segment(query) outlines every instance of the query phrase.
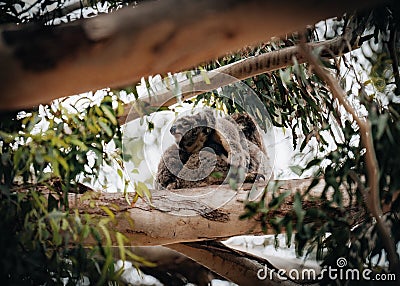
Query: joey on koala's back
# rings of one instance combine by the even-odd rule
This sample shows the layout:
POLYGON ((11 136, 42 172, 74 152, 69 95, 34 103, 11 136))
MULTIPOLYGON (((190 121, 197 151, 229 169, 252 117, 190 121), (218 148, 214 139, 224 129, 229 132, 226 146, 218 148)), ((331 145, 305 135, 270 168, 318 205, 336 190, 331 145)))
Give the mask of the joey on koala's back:
POLYGON ((236 114, 232 116, 217 117, 212 110, 207 109, 194 115, 185 116, 178 118, 169 131, 175 138, 175 144, 168 148, 164 153, 159 164, 156 179, 156 187, 161 188, 173 189, 184 188, 189 188, 223 183, 226 177, 231 176, 232 168, 238 173, 239 169, 243 170, 246 181, 253 181, 258 174, 266 174, 270 169, 262 138, 253 119, 248 114, 236 114))

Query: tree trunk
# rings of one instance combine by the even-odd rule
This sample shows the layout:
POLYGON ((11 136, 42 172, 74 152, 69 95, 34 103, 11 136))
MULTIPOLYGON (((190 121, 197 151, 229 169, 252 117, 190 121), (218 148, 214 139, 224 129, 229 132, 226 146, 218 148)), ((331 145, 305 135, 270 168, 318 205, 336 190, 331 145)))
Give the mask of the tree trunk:
POLYGON ((2 67, 0 71, 0 110, 24 108, 29 108, 40 103, 47 103, 52 99, 108 87, 118 87, 139 81, 141 77, 185 70, 248 45, 267 40, 271 37, 280 35, 301 29, 320 20, 339 15, 354 8, 366 7, 380 2, 376 0, 362 1, 321 1, 263 1, 259 0, 243 1, 234 0, 218 1, 209 0, 199 1, 170 0, 144 3, 135 9, 128 7, 112 13, 57 26, 22 25, 14 27, 8 26, 2 28, 0 44, 0 60, 2 67))

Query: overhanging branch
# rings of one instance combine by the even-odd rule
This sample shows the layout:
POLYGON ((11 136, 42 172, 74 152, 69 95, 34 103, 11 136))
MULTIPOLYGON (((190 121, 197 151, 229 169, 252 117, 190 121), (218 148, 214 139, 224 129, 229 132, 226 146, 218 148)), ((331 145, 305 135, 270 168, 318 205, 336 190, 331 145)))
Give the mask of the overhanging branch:
MULTIPOLYGON (((240 81, 255 76, 290 66, 294 64, 294 57, 299 64, 305 63, 307 60, 300 51, 299 46, 293 46, 252 57, 213 70, 208 73, 209 82, 205 82, 203 75, 199 75, 179 83, 179 89, 182 94, 182 100, 240 81)), ((349 51, 349 46, 345 38, 340 36, 331 40, 315 43, 310 43, 309 47, 321 49, 322 55, 330 58, 334 56, 339 56, 349 51)), ((139 99, 150 107, 170 106, 176 102, 174 91, 171 89, 163 92, 156 92, 154 95, 139 99)), ((125 111, 123 116, 119 117, 120 124, 126 123, 139 117, 136 113, 129 114, 133 104, 125 105, 125 111)), ((367 37, 359 40, 355 45, 350 48, 353 50, 359 48, 367 37)))
POLYGON ((36 26, 1 27, 0 60, 2 67, 0 74, 0 110, 29 108, 40 103, 47 103, 57 98, 107 87, 118 87, 139 81, 141 77, 185 70, 251 44, 267 40, 271 37, 298 30, 305 26, 330 17, 340 15, 347 10, 362 7, 367 7, 380 1, 375 0, 363 1, 321 1, 317 6, 315 1, 263 1, 259 0, 243 1, 234 0, 216 1, 211 0, 199 1, 188 1, 171 0, 144 3, 136 8, 125 8, 113 13, 76 21, 68 24, 50 27, 36 26))

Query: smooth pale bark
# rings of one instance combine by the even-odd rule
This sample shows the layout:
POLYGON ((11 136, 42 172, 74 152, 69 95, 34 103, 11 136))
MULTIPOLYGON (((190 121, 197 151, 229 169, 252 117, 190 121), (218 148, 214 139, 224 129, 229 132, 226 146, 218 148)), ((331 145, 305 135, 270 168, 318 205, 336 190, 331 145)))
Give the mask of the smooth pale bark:
MULTIPOLYGON (((81 212, 92 214, 98 218, 108 216, 100 207, 107 206, 115 210, 117 222, 114 226, 114 230, 122 233, 128 237, 131 245, 165 245, 175 243, 201 241, 211 239, 220 239, 242 234, 262 234, 260 222, 255 219, 243 220, 238 219, 244 212, 244 203, 248 197, 252 184, 244 184, 237 193, 226 186, 211 186, 200 188, 176 190, 172 191, 152 191, 152 206, 140 200, 136 202, 134 206, 130 206, 121 193, 96 193, 80 195, 71 195, 70 202, 71 209, 77 209, 81 212), (132 227, 126 215, 134 220, 134 227, 132 227)), ((300 180, 276 181, 280 186, 279 191, 291 191, 294 195, 295 191, 305 191, 310 184, 312 179, 304 179, 300 180)), ((323 181, 310 192, 310 196, 315 197, 320 196, 324 185, 323 181)), ((290 204, 283 204, 281 209, 277 210, 281 215, 292 209, 290 204)), ((347 192, 343 192, 346 207, 352 205, 348 200, 347 192)), ((267 201, 271 198, 272 192, 268 192, 267 201)), ((270 227, 267 233, 273 233, 270 227)), ((264 189, 263 184, 258 187, 264 189)))
POLYGON ((354 8, 370 7, 379 0, 359 1, 268 1, 256 0, 244 1, 232 0, 218 1, 210 0, 198 1, 166 0, 144 3, 136 8, 128 7, 113 13, 58 26, 46 27, 35 25, 8 26, 1 29, 0 46, 0 110, 29 108, 40 103, 47 103, 53 99, 107 87, 118 87, 132 83, 150 75, 181 71, 248 45, 267 40, 272 37, 301 29, 320 20, 339 15, 354 8))
MULTIPOLYGON (((173 283, 172 279, 177 280, 182 283, 186 280, 185 284, 190 283, 201 286, 209 285, 212 279, 220 278, 220 277, 211 272, 209 269, 197 263, 197 262, 178 252, 163 246, 141 246, 137 247, 129 247, 129 250, 135 254, 145 259, 146 261, 154 263, 157 267, 151 267, 141 266, 140 270, 147 274, 151 275, 156 278, 165 285, 182 285, 173 283)), ((118 248, 114 249, 115 256, 120 258, 118 248)))
MULTIPOLYGON (((207 83, 203 74, 198 75, 178 83, 182 101, 205 92, 211 91, 224 86, 255 76, 293 65, 295 61, 299 64, 305 63, 306 59, 298 46, 293 46, 278 50, 245 59, 213 70, 207 73, 207 83)), ((334 39, 316 43, 309 44, 309 47, 321 49, 322 55, 329 57, 340 56, 344 53, 349 51, 349 47, 356 50, 362 43, 361 39, 356 46, 350 46, 351 44, 345 37, 338 37, 334 39)), ((141 102, 145 104, 147 108, 151 109, 168 106, 177 103, 176 94, 174 91, 177 87, 172 82, 170 88, 163 91, 157 92, 149 96, 140 99, 141 102)), ((124 114, 118 118, 120 125, 141 117, 139 113, 135 112, 134 103, 125 105, 124 114)))
MULTIPOLYGON (((299 285, 299 282, 309 285, 318 285, 316 284, 310 284, 310 281, 291 281, 283 274, 281 279, 277 274, 279 269, 275 268, 269 261, 261 257, 255 256, 249 253, 230 248, 221 243, 213 241, 206 241, 202 242, 174 244, 166 246, 142 246, 130 247, 129 250, 149 262, 155 263, 158 267, 139 267, 143 272, 155 277, 165 284, 169 285, 171 281, 171 277, 178 277, 181 275, 186 278, 188 282, 206 286, 212 279, 221 278, 237 283, 239 285, 271 285, 292 286, 299 285), (259 273, 260 279, 258 278, 257 273, 259 273), (217 277, 214 273, 218 273, 217 277)), ((119 253, 117 247, 114 252, 118 258, 119 253)))
MULTIPOLYGON (((179 252, 196 261, 200 264, 217 273, 226 279, 231 281, 239 285, 263 285, 274 286, 278 285, 285 286, 295 286, 299 284, 289 280, 282 279, 283 275, 279 277, 276 270, 269 266, 267 261, 261 258, 250 255, 250 254, 231 249, 218 242, 212 242, 208 243, 200 243, 174 244, 166 246, 169 248, 179 252), (266 279, 260 279, 257 274, 258 274, 263 278, 264 274, 266 279), (263 267, 266 263, 268 267, 263 267)), ((315 284, 306 284, 309 285, 317 285, 315 284)))

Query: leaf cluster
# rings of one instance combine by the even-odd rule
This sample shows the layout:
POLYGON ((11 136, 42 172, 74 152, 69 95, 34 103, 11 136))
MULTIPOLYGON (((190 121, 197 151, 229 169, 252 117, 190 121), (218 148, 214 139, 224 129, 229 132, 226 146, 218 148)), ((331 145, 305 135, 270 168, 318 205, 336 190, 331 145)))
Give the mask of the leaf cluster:
MULTIPOLYGON (((381 256, 384 249, 382 238, 366 206, 369 179, 364 160, 365 150, 360 141, 359 130, 352 117, 343 110, 322 81, 308 70, 307 66, 295 64, 292 68, 258 76, 247 81, 256 90, 265 104, 274 125, 283 128, 289 128, 292 132, 294 145, 299 144, 302 151, 313 137, 318 143, 320 154, 299 169, 300 173, 312 168, 317 169, 317 177, 304 192, 296 192, 289 198, 289 193, 281 191, 278 186, 269 186, 265 191, 265 195, 257 202, 248 202, 245 207, 245 212, 242 218, 254 218, 259 219, 264 230, 270 227, 277 233, 286 231, 289 244, 294 234, 298 255, 309 255, 316 249, 317 258, 323 260, 323 265, 335 266, 338 258, 345 257, 349 263, 348 267, 361 269, 367 265, 377 271, 388 271, 377 266, 372 257, 376 255, 381 256), (324 184, 321 195, 317 198, 310 199, 309 193, 320 181, 324 184), (336 146, 332 151, 328 147, 327 133, 336 146), (290 211, 283 215, 275 210, 290 206, 290 211), (339 132, 332 132, 339 127, 339 132)), ((400 152, 398 142, 400 134, 398 88, 400 83, 396 81, 396 69, 399 41, 397 37, 394 53, 390 51, 390 33, 398 28, 398 4, 392 4, 372 11, 354 16, 347 15, 344 20, 345 25, 356 27, 355 33, 367 33, 373 30, 374 36, 369 44, 374 55, 365 58, 361 56, 345 58, 341 58, 345 67, 356 74, 353 84, 358 85, 358 95, 353 86, 348 92, 348 99, 362 118, 371 124, 374 149, 378 161, 379 177, 379 194, 381 205, 385 212, 385 223, 389 228, 395 245, 400 239, 399 234, 394 226, 399 224, 399 170, 398 165, 400 152), (370 78, 363 83, 357 75, 356 69, 364 69, 370 78)), ((339 81, 344 89, 344 82, 339 78, 342 72, 336 62, 327 62, 321 59, 325 66, 337 73, 339 81)))
MULTIPOLYGON (((103 161, 108 159, 105 150, 107 144, 111 142, 121 150, 121 131, 116 118, 124 112, 121 101, 106 95, 99 104, 81 98, 76 106, 75 110, 67 109, 63 104, 41 107, 39 111, 17 114, 6 114, 2 117, 10 117, 1 125, 0 136, 0 191, 0 214, 2 218, 0 225, 2 235, 0 241, 1 261, 0 280, 10 285, 63 285, 63 281, 68 281, 68 285, 74 285, 83 279, 89 279, 92 285, 103 285, 107 283, 118 283, 122 270, 115 269, 115 255, 112 250, 113 240, 118 243, 121 257, 131 259, 139 263, 145 262, 123 247, 127 241, 121 233, 111 231, 115 220, 114 210, 104 207, 105 218, 100 219, 88 214, 82 214, 69 208, 68 200, 71 192, 79 192, 86 189, 78 182, 79 176, 97 176, 103 161), (94 247, 84 247, 87 240, 95 241, 94 247), (93 162, 89 163, 89 156, 93 162)), ((82 197, 90 200, 90 195, 82 197)))

